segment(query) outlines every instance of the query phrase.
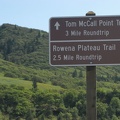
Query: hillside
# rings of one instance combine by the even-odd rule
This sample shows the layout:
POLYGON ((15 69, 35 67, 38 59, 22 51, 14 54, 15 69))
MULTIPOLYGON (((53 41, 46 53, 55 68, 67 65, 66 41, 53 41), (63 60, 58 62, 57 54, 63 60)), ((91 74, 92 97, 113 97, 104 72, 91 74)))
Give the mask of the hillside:
MULTIPOLYGON (((63 84, 60 86, 67 87, 70 85, 66 85, 68 84, 74 84, 69 86, 73 87, 74 89, 74 85, 77 84, 81 81, 85 81, 85 67, 51 67, 48 62, 49 56, 49 48, 48 33, 44 31, 35 29, 31 29, 14 25, 8 24, 4 24, 0 26, 0 56, 1 60, 9 61, 11 65, 8 70, 7 72, 10 71, 16 74, 16 77, 22 77, 28 75, 28 79, 34 74, 41 76, 44 82, 53 81, 51 82, 58 85, 63 84), (23 67, 28 67, 23 70, 24 71, 30 71, 28 72, 22 72, 18 70, 20 66, 23 67), (11 66, 13 66, 17 64, 14 71, 11 66), (44 70, 45 76, 41 75, 44 70), (37 73, 36 70, 40 70, 37 73), (12 64, 12 63, 16 63, 14 65, 12 64)), ((120 67, 118 66, 101 66, 97 67, 97 80, 100 81, 109 81, 117 83, 119 83, 120 77, 120 67)), ((7 69, 7 67, 8 66, 1 65, 2 69, 7 69)))
POLYGON ((5 60, 18 64, 22 64, 25 66, 33 67, 38 68, 42 67, 47 67, 48 65, 47 60, 48 62, 48 33, 45 32, 41 30, 31 29, 26 28, 17 26, 18 25, 4 24, 1 26, 0 27, 0 57, 5 60))
MULTIPOLYGON (((0 119, 8 120, 9 119, 16 120, 20 119, 21 120, 43 120, 41 119, 50 120, 73 120, 73 118, 76 120, 86 120, 86 75, 86 71, 85 67, 51 67, 48 62, 49 60, 49 48, 48 33, 44 31, 35 29, 31 29, 14 25, 8 24, 4 24, 0 26, 0 119)), ((120 119, 120 74, 120 66, 97 66, 97 98, 98 120, 116 120, 120 119)))
MULTIPOLYGON (((28 80, 26 79, 31 80, 31 76, 35 75, 39 76, 42 82, 47 82, 51 81, 53 85, 59 85, 65 88, 69 88, 73 87, 74 88, 80 82, 85 85, 85 67, 51 67, 48 62, 49 56, 49 48, 48 33, 44 31, 35 29, 31 29, 14 25, 8 24, 4 24, 0 26, 0 58, 6 61, 12 62, 13 63, 8 63, 6 62, 4 65, 4 61, 1 61, 1 65, 2 64, 0 69, 6 69, 3 71, 11 72, 15 74, 15 77, 19 77, 28 80), (14 65, 15 67, 16 68, 12 69, 14 65), (5 64, 9 64, 8 66, 5 64), (25 70, 21 70, 21 68, 23 69, 25 70), (11 64, 14 63, 16 64, 11 64)), ((117 83, 119 82, 120 74, 120 67, 118 66, 106 66, 104 67, 100 66, 102 67, 97 67, 97 80, 100 81, 109 81, 117 83)))

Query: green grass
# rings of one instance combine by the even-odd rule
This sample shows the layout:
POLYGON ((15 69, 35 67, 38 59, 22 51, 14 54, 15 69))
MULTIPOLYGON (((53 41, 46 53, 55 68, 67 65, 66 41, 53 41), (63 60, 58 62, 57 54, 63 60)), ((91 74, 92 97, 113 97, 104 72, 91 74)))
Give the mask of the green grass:
MULTIPOLYGON (((28 81, 17 78, 4 77, 3 74, 0 74, 0 84, 8 85, 9 87, 11 85, 22 86, 26 89, 32 89, 32 81, 28 81)), ((40 83, 37 83, 37 86, 39 90, 58 90, 59 91, 64 89, 58 86, 54 86, 49 84, 40 83)))

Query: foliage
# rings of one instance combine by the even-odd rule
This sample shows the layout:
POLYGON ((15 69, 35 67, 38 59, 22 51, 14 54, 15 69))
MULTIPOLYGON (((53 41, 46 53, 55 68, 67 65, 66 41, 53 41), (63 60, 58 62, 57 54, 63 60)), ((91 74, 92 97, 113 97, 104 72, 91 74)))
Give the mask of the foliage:
MULTIPOLYGON (((85 67, 51 67, 48 63, 49 50, 48 37, 49 36, 47 32, 41 30, 31 29, 26 28, 15 25, 8 24, 4 24, 0 26, 0 86, 0 119, 11 120, 9 119, 16 120, 28 120, 52 120, 86 120, 86 83, 85 79, 86 75, 85 67)), ((120 119, 120 66, 98 66, 97 69, 97 112, 98 120, 116 120, 120 119)))
POLYGON ((6 77, 17 78, 17 77, 14 73, 10 72, 8 72, 3 75, 6 77))
POLYGON ((30 66, 39 68, 40 66, 47 67, 46 62, 48 59, 48 54, 47 56, 48 48, 48 34, 46 32, 34 29, 29 29, 17 26, 18 25, 2 24, 4 25, 0 26, 0 52, 3 59, 6 60, 19 64, 24 64, 26 66, 30 66), (46 59, 45 61, 43 60, 46 59))
MULTIPOLYGON (((27 119, 32 120, 36 118, 41 119, 50 119, 54 117, 52 116, 56 116, 56 120, 77 120, 84 119, 84 116, 86 116, 85 110, 86 108, 86 102, 85 95, 86 97, 85 91, 80 91, 70 90, 72 91, 67 90, 63 93, 55 91, 43 91, 35 90, 37 91, 28 90, 24 89, 24 87, 11 86, 1 85, 0 83, 0 117, 3 118, 8 116, 10 118, 15 119, 19 117, 19 118, 28 120, 27 119), (68 100, 68 104, 67 102, 68 100)), ((103 96, 98 96, 97 106, 98 114, 98 120, 113 119, 119 119, 120 111, 120 101, 119 97, 120 91, 116 91, 116 97, 114 97, 114 90, 105 94, 107 95, 103 98, 101 97, 103 96), (103 101, 107 101, 107 96, 111 95, 109 96, 111 96, 110 102, 100 102, 99 100, 103 101)))

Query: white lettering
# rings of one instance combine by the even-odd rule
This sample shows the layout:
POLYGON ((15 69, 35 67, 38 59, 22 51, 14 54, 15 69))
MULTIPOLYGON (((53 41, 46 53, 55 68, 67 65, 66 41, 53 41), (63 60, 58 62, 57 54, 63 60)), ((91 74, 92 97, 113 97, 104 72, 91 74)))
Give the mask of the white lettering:
POLYGON ((116 50, 116 44, 109 45, 105 44, 103 44, 104 50, 110 50, 108 51, 115 50, 116 50))
POLYGON ((91 27, 89 26, 93 27, 91 26, 97 26, 97 21, 93 21, 87 20, 89 21, 79 21, 79 27, 91 27))
POLYGON ((71 36, 80 36, 81 35, 81 31, 80 31, 75 30, 71 31, 71 36))
POLYGON ((78 45, 78 51, 100 51, 100 46, 95 46, 85 45, 87 46, 82 45, 78 45))
POLYGON ((74 22, 65 21, 66 25, 66 27, 76 27, 78 25, 76 24, 78 23, 74 22))
POLYGON ((53 45, 53 52, 56 51, 64 51, 62 52, 67 51, 75 51, 75 46, 59 46, 53 45))
POLYGON ((103 56, 96 54, 98 55, 87 55, 83 56, 79 55, 76 55, 76 60, 85 60, 83 61, 87 60, 91 60, 89 61, 96 60, 101 61, 102 57, 103 56))
POLYGON ((63 58, 65 60, 73 60, 74 58, 74 56, 70 55, 64 55, 63 58))
POLYGON ((100 30, 94 31, 90 31, 84 30, 83 33, 84 36, 92 36, 97 35, 106 36, 106 38, 109 34, 109 31, 105 30, 104 31, 100 30))
POLYGON ((103 20, 99 20, 99 26, 113 26, 113 20, 109 21, 108 20, 104 21, 103 20))
POLYGON ((120 26, 120 20, 117 19, 116 22, 117 22, 117 26, 120 26))

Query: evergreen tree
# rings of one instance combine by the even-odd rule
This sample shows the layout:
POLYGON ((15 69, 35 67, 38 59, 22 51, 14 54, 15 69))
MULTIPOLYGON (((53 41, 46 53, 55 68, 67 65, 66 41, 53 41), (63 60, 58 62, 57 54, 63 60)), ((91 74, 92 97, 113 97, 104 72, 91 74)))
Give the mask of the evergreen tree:
POLYGON ((75 69, 72 74, 72 77, 77 77, 77 70, 75 69))
POLYGON ((43 114, 39 116, 38 119, 39 120, 45 120, 45 118, 44 114, 43 114))
POLYGON ((72 120, 72 114, 68 112, 67 111, 64 115, 65 120, 72 120))
POLYGON ((79 77, 83 77, 83 73, 82 70, 80 70, 79 77))
POLYGON ((64 113, 60 112, 57 118, 57 120, 63 120, 63 114, 64 113))
POLYGON ((34 120, 34 116, 35 116, 33 111, 32 110, 28 110, 26 117, 26 120, 34 120))
POLYGON ((75 106, 72 110, 72 116, 73 120, 80 120, 79 116, 78 115, 78 110, 75 106))
POLYGON ((40 39, 41 35, 41 31, 39 31, 37 37, 39 37, 40 39))
POLYGON ((37 88, 37 77, 35 76, 32 77, 33 85, 33 89, 36 90, 37 88))

